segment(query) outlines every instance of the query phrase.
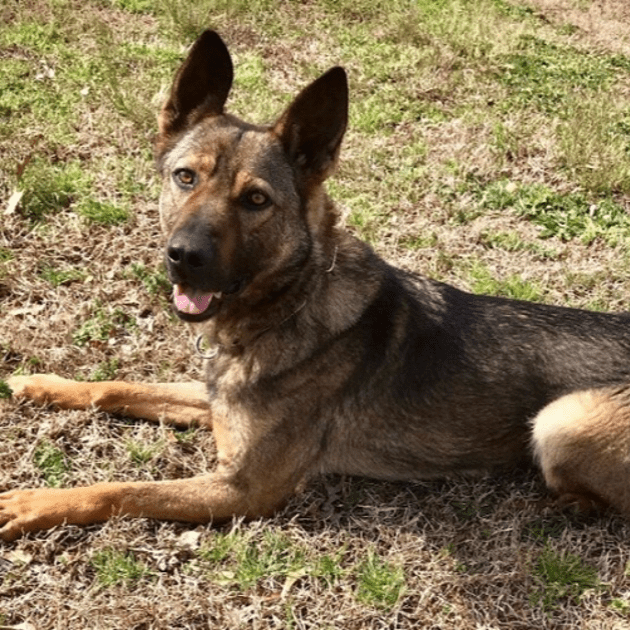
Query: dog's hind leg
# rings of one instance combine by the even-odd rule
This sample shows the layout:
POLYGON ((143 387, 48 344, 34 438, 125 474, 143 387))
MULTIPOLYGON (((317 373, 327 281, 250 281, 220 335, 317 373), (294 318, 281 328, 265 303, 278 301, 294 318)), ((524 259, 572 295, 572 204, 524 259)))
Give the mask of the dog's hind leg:
POLYGON ((40 404, 49 404, 64 409, 84 409, 95 407, 103 411, 156 421, 162 420, 178 426, 211 425, 205 385, 199 382, 177 383, 138 383, 117 381, 83 382, 68 380, 52 374, 9 377, 7 382, 12 391, 14 398, 25 398, 40 404))
POLYGON ((532 435, 534 454, 541 467, 547 486, 559 496, 560 503, 574 505, 585 511, 611 506, 630 517, 630 386, 587 390, 572 393, 554 401, 541 410, 534 419, 532 435))

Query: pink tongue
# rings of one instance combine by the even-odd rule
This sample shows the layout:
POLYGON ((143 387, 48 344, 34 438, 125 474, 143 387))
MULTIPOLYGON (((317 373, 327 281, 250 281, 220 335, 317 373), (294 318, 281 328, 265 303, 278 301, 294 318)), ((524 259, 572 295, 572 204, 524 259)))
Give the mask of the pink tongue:
POLYGON ((174 300, 176 307, 180 312, 195 315, 203 313, 208 307, 213 297, 213 293, 198 293, 195 291, 189 289, 186 293, 180 285, 174 285, 174 300))

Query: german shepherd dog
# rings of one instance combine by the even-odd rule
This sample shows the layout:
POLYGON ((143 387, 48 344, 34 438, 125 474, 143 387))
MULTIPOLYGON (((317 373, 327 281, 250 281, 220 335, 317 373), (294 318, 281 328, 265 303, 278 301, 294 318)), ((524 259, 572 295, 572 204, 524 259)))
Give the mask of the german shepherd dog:
POLYGON ((5 540, 63 523, 88 524, 123 515, 198 523, 221 522, 236 515, 251 518, 272 514, 307 479, 318 472, 360 475, 389 480, 416 480, 509 467, 528 460, 538 461, 549 488, 566 502, 585 508, 611 505, 630 516, 630 315, 597 313, 468 294, 450 286, 396 269, 338 226, 338 213, 323 184, 335 167, 347 121, 348 91, 345 70, 336 66, 304 89, 272 126, 254 126, 223 111, 232 84, 233 68, 228 50, 215 31, 200 35, 175 77, 171 93, 160 112, 156 154, 163 181, 160 210, 168 272, 174 287, 174 309, 182 320, 193 323, 211 350, 204 384, 77 383, 51 375, 16 376, 9 380, 14 396, 67 408, 98 408, 137 417, 212 427, 218 449, 217 471, 200 477, 162 482, 101 483, 78 488, 11 490, 0 494, 0 536, 5 540))

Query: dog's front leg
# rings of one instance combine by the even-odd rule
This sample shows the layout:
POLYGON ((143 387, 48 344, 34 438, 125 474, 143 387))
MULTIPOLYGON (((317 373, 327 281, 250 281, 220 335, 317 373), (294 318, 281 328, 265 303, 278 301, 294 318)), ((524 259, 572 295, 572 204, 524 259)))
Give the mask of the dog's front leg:
POLYGON ((258 490, 233 473, 216 473, 183 480, 152 482, 101 483, 85 487, 65 489, 31 489, 10 491, 0 494, 0 538, 6 541, 12 541, 24 533, 46 529, 65 523, 83 525, 102 522, 114 516, 146 517, 166 520, 196 523, 221 522, 235 515, 251 518, 270 514, 284 499, 282 488, 278 486, 271 495, 268 490, 264 496, 252 494, 258 490))
POLYGON ((80 382, 62 378, 52 374, 35 375, 10 377, 7 381, 15 398, 26 398, 40 404, 50 404, 63 409, 86 409, 94 406, 103 411, 156 421, 164 420, 173 424, 183 426, 211 424, 205 385, 199 382, 179 383, 157 383, 153 384, 116 381, 90 382, 80 382))

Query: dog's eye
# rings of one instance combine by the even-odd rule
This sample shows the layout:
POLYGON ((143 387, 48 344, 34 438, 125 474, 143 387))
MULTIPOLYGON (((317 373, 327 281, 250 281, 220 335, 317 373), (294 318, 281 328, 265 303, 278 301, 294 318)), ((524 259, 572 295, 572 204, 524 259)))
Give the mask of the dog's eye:
POLYGON ((185 189, 189 189, 194 186, 196 180, 196 176, 194 172, 189 169, 183 168, 178 168, 173 173, 173 177, 175 181, 178 186, 185 189))
POLYGON ((270 198, 264 193, 259 190, 253 190, 245 195, 244 200, 245 205, 251 209, 256 209, 254 210, 262 209, 268 207, 271 203, 270 198))

